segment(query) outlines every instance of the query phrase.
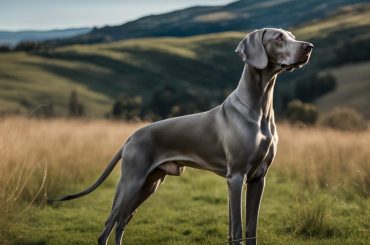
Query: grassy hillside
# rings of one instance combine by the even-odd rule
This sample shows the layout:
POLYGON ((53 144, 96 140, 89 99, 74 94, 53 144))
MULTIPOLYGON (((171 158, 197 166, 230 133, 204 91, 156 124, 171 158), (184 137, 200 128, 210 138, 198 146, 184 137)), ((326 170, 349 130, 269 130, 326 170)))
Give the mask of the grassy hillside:
POLYGON ((293 28, 294 33, 304 39, 313 38, 326 37, 332 33, 339 30, 344 29, 362 27, 368 27, 370 24, 369 8, 370 8, 369 4, 356 4, 341 8, 327 18, 319 20, 315 20, 309 23, 293 28))
POLYGON ((364 63, 342 66, 334 69, 328 70, 337 78, 337 89, 334 91, 322 97, 316 101, 319 107, 323 112, 327 112, 336 107, 348 107, 353 108, 362 113, 366 118, 370 118, 369 102, 370 80, 370 62, 362 62, 364 63))
POLYGON ((132 40, 100 45, 86 46, 70 46, 53 50, 48 52, 30 53, 12 53, 0 54, 0 78, 1 98, 0 111, 9 111, 17 108, 29 110, 41 103, 47 103, 52 101, 57 105, 57 109, 62 107, 66 108, 70 91, 74 88, 80 93, 89 113, 102 115, 110 110, 110 104, 119 94, 124 93, 131 95, 140 94, 145 101, 149 101, 154 90, 167 84, 179 90, 188 90, 210 97, 214 96, 213 101, 218 101, 223 95, 223 88, 235 87, 243 65, 234 53, 235 47, 244 34, 239 33, 224 33, 226 34, 210 35, 180 39, 172 38, 132 40), (209 87, 218 89, 210 91, 209 87))
POLYGON ((57 114, 66 114, 68 99, 71 90, 75 89, 80 93, 84 101, 88 106, 87 108, 90 115, 102 116, 102 112, 106 110, 110 105, 110 99, 102 93, 90 89, 87 85, 79 83, 79 79, 76 77, 63 76, 57 72, 54 72, 43 67, 46 65, 50 67, 58 67, 58 71, 68 70, 81 71, 89 77, 89 70, 99 71, 99 67, 92 67, 87 64, 76 62, 71 63, 67 61, 46 59, 38 56, 21 52, 13 53, 0 54, 0 109, 3 113, 12 112, 30 113, 38 106, 46 104, 53 103, 57 114))
POLYGON ((90 33, 73 38, 57 41, 56 44, 86 43, 107 42, 125 39, 144 37, 179 36, 186 36, 229 31, 243 31, 270 26, 276 26, 284 28, 288 28, 305 22, 323 18, 340 7, 357 3, 368 2, 363 0, 331 0, 330 4, 324 3, 320 0, 308 0, 304 1, 290 0, 269 0, 262 3, 258 0, 239 0, 224 6, 219 6, 195 7, 163 14, 147 16, 131 22, 118 26, 108 26, 101 28, 94 29, 90 33))
MULTIPOLYGON (((19 52, 7 53, 0 53, 0 112, 20 111, 29 113, 39 105, 53 103, 57 114, 62 115, 67 114, 68 98, 72 90, 77 90, 89 116, 101 116, 110 111, 113 102, 120 94, 140 95, 147 107, 154 107, 153 97, 159 89, 170 87, 173 94, 178 94, 184 105, 193 100, 203 100, 206 104, 200 110, 209 108, 221 102, 227 93, 236 87, 241 73, 243 64, 234 53, 235 47, 245 34, 238 31, 181 38, 153 38, 135 39, 104 44, 86 45, 72 45, 49 50, 26 53, 19 52)), ((275 103, 277 109, 282 110, 288 101, 297 97, 297 87, 304 91, 305 95, 320 88, 320 84, 313 83, 318 75, 346 64, 366 62, 370 60, 369 42, 370 34, 370 5, 359 5, 344 9, 340 12, 322 21, 317 21, 291 29, 299 39, 308 40, 314 43, 316 47, 310 64, 292 73, 285 73, 278 79, 275 103)), ((318 98, 310 95, 309 103, 318 98)), ((362 106, 359 111, 363 112, 367 108, 362 106)), ((331 105, 339 104, 334 101, 331 105)))

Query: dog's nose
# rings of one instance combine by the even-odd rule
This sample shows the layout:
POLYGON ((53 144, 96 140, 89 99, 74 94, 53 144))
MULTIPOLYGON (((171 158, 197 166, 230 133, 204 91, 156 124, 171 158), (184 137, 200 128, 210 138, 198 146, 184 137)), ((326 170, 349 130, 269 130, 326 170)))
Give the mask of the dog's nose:
POLYGON ((303 49, 307 51, 311 51, 314 47, 315 46, 311 43, 306 42, 304 43, 303 44, 303 49))

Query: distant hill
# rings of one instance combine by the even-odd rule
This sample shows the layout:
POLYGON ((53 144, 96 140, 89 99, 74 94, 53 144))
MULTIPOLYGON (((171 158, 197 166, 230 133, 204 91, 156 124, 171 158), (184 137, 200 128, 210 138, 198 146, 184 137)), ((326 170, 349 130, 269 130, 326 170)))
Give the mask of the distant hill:
POLYGON ((335 68, 328 68, 324 65, 321 73, 329 72, 337 79, 337 86, 335 90, 317 99, 315 102, 323 112, 327 112, 331 110, 335 107, 349 107, 354 109, 363 114, 366 118, 370 119, 370 102, 369 98, 370 94, 370 59, 365 57, 361 58, 362 54, 370 53, 370 5, 360 5, 358 6, 351 6, 343 9, 336 15, 324 20, 311 23, 301 27, 296 27, 295 33, 303 38, 311 38, 319 40, 320 35, 322 38, 329 35, 336 37, 337 41, 332 42, 334 46, 341 42, 347 43, 349 39, 355 42, 354 38, 362 41, 365 45, 358 45, 356 49, 352 48, 348 45, 344 45, 335 56, 339 57, 343 55, 348 58, 344 61, 342 60, 339 64, 327 62, 327 59, 336 59, 330 58, 332 50, 326 49, 326 55, 320 56, 320 62, 319 66, 323 64, 328 63, 335 68), (344 31, 350 29, 352 33, 357 31, 357 35, 353 35, 344 31), (350 59, 345 53, 351 53, 350 59))
POLYGON ((261 28, 266 26, 286 28, 298 25, 305 22, 323 18, 340 7, 357 3, 368 2, 368 0, 333 0, 329 1, 315 0, 268 0, 264 1, 256 0, 240 0, 224 6, 198 6, 163 14, 147 16, 134 21, 117 26, 108 26, 101 28, 94 28, 91 32, 71 38, 52 42, 56 45, 62 45, 80 43, 97 43, 115 41, 119 40, 143 37, 161 37, 166 36, 179 37, 221 32, 230 31, 244 31, 261 28))
MULTIPOLYGON (((196 100, 206 101, 206 107, 209 108, 221 102, 229 91, 235 88, 240 77, 243 64, 234 53, 236 45, 245 36, 245 32, 227 32, 179 38, 144 38, 90 45, 73 45, 42 51, 28 53, 20 52, 0 53, 0 112, 31 112, 39 105, 52 102, 57 115, 66 115, 68 106, 68 98, 72 90, 76 90, 86 107, 87 116, 101 116, 110 111, 113 103, 122 93, 131 96, 140 95, 145 105, 152 108, 158 106, 153 102, 156 92, 164 88, 171 93, 179 96, 179 102, 185 106, 196 100)), ((292 29, 298 39, 309 40, 316 45, 310 64, 292 73, 285 73, 278 78, 275 101, 276 110, 284 111, 284 105, 290 100, 297 97, 297 87, 301 87, 306 95, 317 90, 322 85, 315 82, 318 75, 325 73, 330 73, 339 79, 337 87, 332 93, 336 94, 327 102, 322 102, 320 98, 310 97, 306 99, 324 106, 326 112, 337 105, 343 106, 347 105, 352 106, 352 102, 340 103, 345 100, 347 91, 352 94, 351 98, 361 100, 361 106, 355 107, 365 115, 369 104, 369 92, 361 84, 370 82, 366 74, 360 79, 356 76, 346 76, 345 81, 338 78, 341 74, 337 72, 343 67, 348 70, 358 66, 361 71, 370 70, 370 4, 347 7, 323 20, 310 22, 292 29), (342 89, 352 85, 364 90, 360 93, 353 87, 349 89, 342 89)))
POLYGON ((370 119, 370 98, 369 100, 370 92, 370 62, 362 62, 364 63, 352 64, 338 67, 330 70, 331 73, 336 77, 337 81, 337 89, 332 92, 325 95, 317 100, 316 103, 323 112, 327 112, 331 111, 334 107, 347 107, 352 108, 361 113, 367 118, 370 119))
POLYGON ((37 41, 43 41, 53 39, 69 38, 75 36, 85 34, 92 30, 89 28, 74 28, 72 29, 51 30, 43 31, 36 31, 31 30, 27 31, 0 31, 0 44, 4 44, 8 45, 13 46, 22 41, 28 40, 37 41))

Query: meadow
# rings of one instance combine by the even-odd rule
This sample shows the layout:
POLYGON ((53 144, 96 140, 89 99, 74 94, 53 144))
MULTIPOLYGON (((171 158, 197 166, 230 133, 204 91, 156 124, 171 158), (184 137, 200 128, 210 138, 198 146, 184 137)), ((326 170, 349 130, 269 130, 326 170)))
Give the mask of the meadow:
MULTIPOLYGON (((88 196, 77 200, 51 205, 45 205, 45 195, 53 197, 81 190, 97 178, 115 152, 136 129, 145 124, 141 123, 134 124, 102 120, 81 120, 63 119, 41 120, 13 117, 15 118, 0 118, 0 244, 16 244, 20 245, 43 244, 94 244, 109 212, 120 167, 117 166, 111 177, 97 190, 88 196)), ((370 218, 369 192, 370 188, 370 131, 358 133, 337 131, 321 128, 307 128, 281 124, 279 128, 280 142, 277 158, 269 171, 260 213, 259 228, 259 244, 368 244, 370 240, 369 230, 370 218)), ((225 244, 228 230, 226 183, 224 179, 209 172, 187 169, 182 177, 167 177, 165 182, 153 196, 143 205, 127 228, 124 239, 125 244, 225 244)))

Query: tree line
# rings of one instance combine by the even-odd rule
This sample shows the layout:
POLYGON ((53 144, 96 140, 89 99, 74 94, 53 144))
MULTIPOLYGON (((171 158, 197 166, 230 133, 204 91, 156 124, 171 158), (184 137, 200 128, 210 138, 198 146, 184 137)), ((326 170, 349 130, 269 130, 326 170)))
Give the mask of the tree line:
MULTIPOLYGON (((209 100, 185 91, 180 92, 169 86, 163 86, 155 90, 150 100, 144 104, 142 97, 137 95, 132 96, 125 94, 120 95, 113 103, 110 111, 105 114, 105 117, 116 120, 131 121, 156 121, 172 117, 195 113, 207 110, 212 106, 207 102, 209 100)), ((339 108, 322 117, 317 106, 308 102, 313 99, 308 97, 303 97, 303 100, 297 99, 290 101, 279 120, 286 120, 293 124, 304 125, 312 125, 319 124, 328 127, 344 130, 358 131, 367 129, 367 121, 358 113, 352 109, 344 108, 339 108)), ((71 90, 68 101, 68 117, 75 118, 87 117, 85 106, 76 90, 71 90)), ((53 102, 49 102, 38 106, 32 109, 30 115, 34 117, 51 118, 59 116, 55 112, 55 107, 53 102)), ((332 78, 325 75, 321 78, 330 84, 332 78)))

